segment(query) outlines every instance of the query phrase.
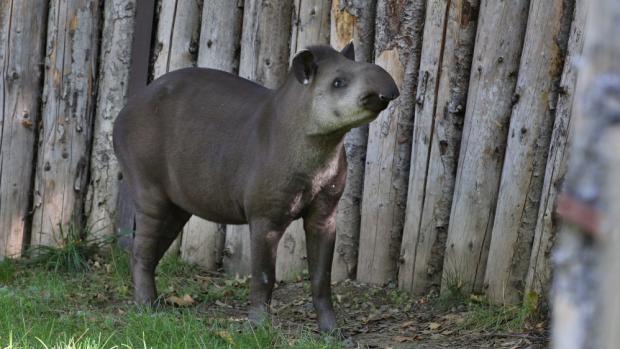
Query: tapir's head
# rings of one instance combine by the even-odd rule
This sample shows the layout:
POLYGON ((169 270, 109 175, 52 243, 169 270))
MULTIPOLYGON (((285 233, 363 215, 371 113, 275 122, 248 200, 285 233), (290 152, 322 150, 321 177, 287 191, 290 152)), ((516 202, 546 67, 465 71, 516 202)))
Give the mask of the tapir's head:
POLYGON ((398 88, 390 75, 382 68, 377 65, 363 62, 355 62, 353 42, 339 52, 328 46, 313 46, 301 51, 295 55, 292 62, 291 71, 297 83, 296 90, 302 90, 297 96, 308 100, 310 108, 306 114, 306 125, 307 133, 314 135, 329 134, 339 131, 347 131, 352 128, 368 123, 375 119, 379 113, 387 107, 390 102, 399 96, 398 88))

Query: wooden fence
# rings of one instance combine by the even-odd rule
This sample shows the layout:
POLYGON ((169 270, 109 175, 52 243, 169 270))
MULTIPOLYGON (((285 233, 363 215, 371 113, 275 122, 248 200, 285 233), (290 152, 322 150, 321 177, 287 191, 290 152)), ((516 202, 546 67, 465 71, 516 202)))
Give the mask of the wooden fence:
MULTIPOLYGON (((29 1, 7 0, 0 3, 0 114, 0 256, 18 256, 29 245, 56 245, 60 227, 78 226, 99 237, 114 234, 123 219, 127 224, 126 197, 118 194, 123 181, 111 147, 112 124, 128 95, 145 83, 147 66, 151 79, 184 66, 219 68, 274 88, 284 81, 291 56, 309 44, 330 44, 337 49, 354 40, 357 60, 375 62, 392 74, 402 95, 369 126, 350 131, 345 140, 349 163, 348 182, 338 210, 338 233, 332 279, 351 278, 378 284, 394 283, 417 294, 456 287, 466 292, 486 292, 493 301, 515 303, 528 292, 545 293, 550 279, 549 253, 557 230, 552 211, 566 171, 567 146, 570 142, 571 108, 586 16, 586 0, 244 0, 73 0, 29 1)), ((232 274, 249 272, 249 234, 247 226, 222 226, 193 217, 175 246, 186 260, 213 270, 220 266, 232 274)), ((277 277, 282 280, 297 279, 306 269, 304 235, 300 222, 294 222, 283 237, 278 250, 277 277)))

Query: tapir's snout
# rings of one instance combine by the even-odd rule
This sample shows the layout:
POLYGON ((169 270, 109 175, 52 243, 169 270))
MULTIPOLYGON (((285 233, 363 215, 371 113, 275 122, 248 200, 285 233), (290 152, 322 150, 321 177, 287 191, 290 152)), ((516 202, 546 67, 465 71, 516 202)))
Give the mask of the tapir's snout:
POLYGON ((397 85, 389 74, 383 69, 378 66, 372 66, 369 72, 368 85, 369 83, 369 91, 363 94, 360 99, 360 103, 364 108, 378 113, 388 107, 389 102, 397 98, 400 94, 397 85))

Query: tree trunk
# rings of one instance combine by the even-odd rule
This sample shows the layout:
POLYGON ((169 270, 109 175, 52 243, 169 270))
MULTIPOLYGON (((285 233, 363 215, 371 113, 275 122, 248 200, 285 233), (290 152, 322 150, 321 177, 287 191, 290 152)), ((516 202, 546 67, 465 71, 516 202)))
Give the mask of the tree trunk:
MULTIPOLYGON (((332 281, 337 281, 349 278, 354 279, 356 275, 361 217, 361 204, 363 192, 364 172, 368 135, 368 124, 351 130, 345 137, 345 146, 348 164, 346 185, 337 209, 337 230, 336 243, 332 271, 332 281)), ((372 62, 374 57, 374 35, 376 4, 376 0, 358 1, 332 0, 330 44, 333 48, 340 50, 353 40, 355 48, 355 61, 372 62)))
MULTIPOLYGON (((239 73, 241 77, 255 81, 264 85, 269 88, 275 88, 284 82, 287 74, 290 49, 289 45, 293 4, 287 0, 246 0, 244 6, 239 73)), ((243 275, 250 274, 250 235, 248 225, 241 226, 226 226, 226 244, 223 262, 227 273, 243 275)))
POLYGON ((567 41, 574 10, 574 0, 532 0, 531 4, 515 94, 517 96, 510 120, 509 133, 493 228, 491 236, 490 250, 486 270, 485 282, 489 298, 492 302, 514 304, 519 303, 523 295, 535 229, 550 139, 553 125, 559 85, 559 80, 564 62, 567 41))
MULTIPOLYGON (((295 0, 291 33, 290 57, 292 58, 297 52, 309 46, 320 44, 329 44, 329 38, 330 9, 329 0, 295 0)), ((292 223, 285 232, 278 247, 276 267, 276 280, 295 280, 307 270, 306 243, 305 235, 303 227, 303 221, 300 219, 292 223)))
POLYGON ((588 18, 584 47, 583 62, 579 71, 573 119, 575 141, 571 144, 570 157, 565 190, 558 211, 564 219, 554 255, 554 262, 552 344, 554 348, 570 349, 595 348, 617 348, 617 323, 611 321, 619 315, 617 298, 618 276, 617 269, 611 269, 616 263, 618 255, 618 211, 618 141, 620 122, 620 41, 615 39, 620 37, 620 4, 614 0, 589 1, 588 18), (571 210, 567 202, 572 203, 579 210, 571 210))
POLYGON ((88 196, 85 208, 88 226, 92 235, 96 237, 109 236, 114 235, 114 223, 120 174, 119 166, 113 150, 112 139, 112 132, 114 120, 126 102, 130 64, 130 55, 133 36, 136 0, 115 0, 104 2, 104 18, 100 59, 97 108, 95 116, 88 196))
POLYGON ((547 295, 551 278, 550 253, 554 243, 557 227, 554 211, 557 197, 563 185, 568 157, 568 151, 572 136, 571 127, 571 118, 574 92, 577 75, 577 61, 581 55, 583 44, 583 34, 588 6, 585 0, 577 0, 575 10, 562 77, 560 83, 560 89, 556 109, 554 127, 551 138, 537 221, 526 283, 525 295, 532 294, 547 295))
POLYGON ((87 184, 95 100, 95 86, 98 54, 100 5, 98 1, 84 0, 52 0, 49 4, 49 11, 47 31, 47 50, 43 96, 42 119, 43 123, 40 137, 34 197, 34 212, 31 242, 35 245, 54 245, 60 242, 59 229, 68 229, 72 224, 75 229, 81 229, 83 222, 83 210, 87 184))
POLYGON ((517 101, 514 93, 516 80, 528 13, 529 0, 496 1, 484 0, 481 4, 474 55, 470 80, 464 126, 459 158, 444 261, 442 284, 442 289, 457 287, 466 292, 481 291, 491 235, 510 115, 512 105, 517 101))
POLYGON ((19 257, 27 240, 33 179, 33 164, 37 132, 39 120, 42 73, 44 54, 47 11, 47 2, 32 2, 14 0, 0 2, 0 67, 2 74, 0 78, 0 140, 0 261, 4 256, 19 257))
POLYGON ((422 30, 424 25, 425 1, 379 0, 377 8, 375 50, 376 62, 391 74, 399 88, 401 96, 396 100, 370 124, 368 141, 362 209, 359 255, 357 277, 360 281, 381 284, 396 280, 397 275, 401 238, 404 224, 408 177, 411 152, 411 135, 413 119, 416 85, 420 60, 422 30))
MULTIPOLYGON (((198 66, 222 70, 236 74, 239 68, 239 50, 243 9, 237 2, 214 0, 206 0, 203 5, 201 33, 198 55, 198 66)), ((186 225, 184 229, 181 250, 181 255, 184 260, 210 270, 216 270, 222 262, 225 239, 225 226, 210 222, 194 216, 186 225)))
POLYGON ((427 10, 420 71, 422 75, 418 88, 413 137, 412 157, 405 225, 401 250, 402 262, 399 272, 399 287, 420 295, 427 294, 429 290, 440 286, 453 191, 473 52, 479 6, 479 0, 468 0, 458 1, 444 0, 435 2, 427 10))

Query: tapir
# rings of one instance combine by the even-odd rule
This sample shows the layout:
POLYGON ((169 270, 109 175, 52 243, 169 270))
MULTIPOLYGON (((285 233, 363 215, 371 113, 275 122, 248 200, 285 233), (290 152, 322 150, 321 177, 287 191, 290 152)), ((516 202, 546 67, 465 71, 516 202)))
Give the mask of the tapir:
POLYGON ((114 149, 136 210, 135 229, 131 254, 131 266, 135 302, 148 305, 156 301, 155 267, 191 215, 222 224, 249 224, 251 245, 250 320, 261 321, 267 318, 275 277, 276 253, 279 240, 291 221, 302 218, 307 242, 307 253, 312 296, 320 331, 331 331, 337 326, 331 298, 330 274, 336 235, 336 207, 345 186, 347 163, 344 142, 345 135, 350 129, 371 122, 400 94, 391 76, 378 65, 354 61, 354 47, 351 42, 341 52, 327 46, 312 46, 299 52, 294 56, 285 82, 278 89, 270 89, 227 72, 202 68, 187 68, 165 74, 131 97, 116 119, 113 132, 114 149))

